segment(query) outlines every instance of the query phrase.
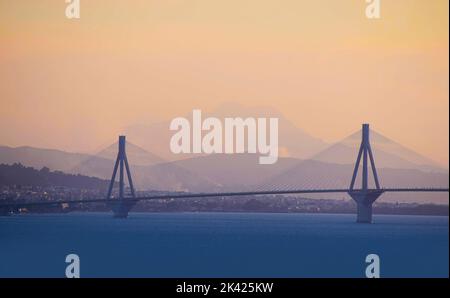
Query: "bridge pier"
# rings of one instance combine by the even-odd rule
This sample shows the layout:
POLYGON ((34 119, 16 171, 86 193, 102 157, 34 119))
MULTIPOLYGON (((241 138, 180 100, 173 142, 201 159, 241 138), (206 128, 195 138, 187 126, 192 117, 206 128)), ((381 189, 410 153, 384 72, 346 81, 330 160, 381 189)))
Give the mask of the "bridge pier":
POLYGON ((137 202, 130 200, 125 200, 121 199, 123 200, 118 200, 115 202, 111 203, 111 207, 113 212, 113 217, 116 218, 127 218, 129 212, 137 202))
POLYGON ((369 191, 357 191, 349 192, 349 194, 356 203, 357 205, 357 218, 356 223, 372 223, 372 213, 373 215, 372 208, 373 204, 383 192, 382 190, 373 190, 369 191))

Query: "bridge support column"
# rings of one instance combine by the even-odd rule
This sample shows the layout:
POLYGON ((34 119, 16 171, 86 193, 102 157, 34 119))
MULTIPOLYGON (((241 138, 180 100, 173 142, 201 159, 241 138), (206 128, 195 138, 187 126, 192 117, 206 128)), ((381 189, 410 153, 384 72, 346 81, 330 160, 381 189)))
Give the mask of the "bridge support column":
POLYGON ((358 203, 357 204, 357 218, 356 222, 359 223, 372 223, 372 204, 358 203))
POLYGON ((372 223, 372 206, 375 201, 383 192, 380 186, 373 155, 369 139, 369 124, 363 124, 362 129, 362 141, 358 153, 352 177, 348 193, 357 204, 357 223, 372 223), (361 189, 356 189, 354 188, 361 161, 362 161, 361 189), (376 189, 369 189, 369 183, 368 179, 369 169, 369 159, 376 189))
POLYGON ((136 197, 132 179, 125 148, 126 142, 125 136, 119 136, 119 147, 118 154, 113 171, 112 177, 110 183, 107 196, 107 200, 111 199, 112 192, 116 181, 116 175, 119 170, 119 195, 118 199, 111 202, 111 206, 114 214, 114 218, 127 218, 128 214, 132 207, 136 204, 136 200, 132 200, 136 197), (125 198, 125 182, 124 175, 126 171, 131 193, 131 198, 129 199, 125 198))
POLYGON ((356 223, 372 223, 372 208, 373 204, 383 192, 382 190, 372 190, 370 191, 357 191, 349 192, 349 194, 357 204, 357 218, 356 223))

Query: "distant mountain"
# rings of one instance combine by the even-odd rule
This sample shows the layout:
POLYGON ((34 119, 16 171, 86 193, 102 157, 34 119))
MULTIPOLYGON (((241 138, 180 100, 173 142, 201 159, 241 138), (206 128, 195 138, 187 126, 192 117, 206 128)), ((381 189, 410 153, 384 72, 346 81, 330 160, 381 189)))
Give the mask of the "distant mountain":
MULTIPOLYGON (((11 165, 15 163, 20 163, 26 166, 39 169, 43 167, 47 167, 51 170, 63 171, 67 173, 78 174, 97 177, 103 179, 111 179, 115 159, 117 155, 117 143, 114 143, 95 155, 82 154, 66 152, 58 150, 27 147, 23 147, 13 148, 4 146, 0 148, 0 163, 11 165)), ((217 189, 218 185, 207 178, 200 177, 193 173, 174 164, 164 163, 162 159, 134 145, 130 142, 127 142, 127 154, 136 188, 143 190, 151 190, 201 191, 217 189)))
POLYGON ((300 128, 296 126, 289 120, 278 110, 274 107, 264 106, 251 107, 243 106, 235 102, 226 102, 221 105, 210 115, 205 116, 214 116, 222 119, 226 117, 234 118, 239 117, 243 118, 252 117, 258 118, 261 117, 274 117, 279 118, 279 148, 280 156, 301 159, 306 159, 310 157, 328 146, 328 144, 318 138, 312 136, 300 128))
MULTIPOLYGON (((146 166, 155 165, 155 164, 164 162, 166 161, 152 153, 145 150, 140 147, 133 144, 134 143, 127 142, 126 147, 126 153, 129 163, 136 165, 146 166)), ((112 144, 98 153, 93 156, 93 158, 100 158, 115 161, 117 157, 118 151, 118 142, 112 144)))
POLYGON ((206 177, 201 176, 175 164, 169 163, 164 163, 146 167, 136 166, 132 169, 134 178, 138 187, 143 190, 161 190, 195 192, 203 192, 220 191, 221 187, 218 183, 206 177))
POLYGON ((24 165, 36 168, 48 167, 52 170, 58 170, 67 172, 85 160, 90 158, 91 156, 86 154, 72 153, 59 150, 28 147, 18 147, 14 148, 5 146, 0 146, 0 164, 9 164, 20 163, 24 165))
MULTIPOLYGON (((218 189, 218 185, 206 178, 197 175, 183 168, 171 163, 164 163, 148 166, 134 165, 130 160, 130 166, 135 187, 140 190, 157 190, 180 191, 205 191, 218 189)), ((114 163, 112 160, 95 157, 85 161, 70 171, 73 173, 78 173, 86 175, 91 175, 105 179, 111 179, 114 163)))
MULTIPOLYGON (((338 188, 348 188, 351 180, 354 167, 353 165, 334 164, 312 160, 308 160, 299 163, 295 166, 284 172, 274 177, 270 178, 263 183, 264 187, 270 189, 278 188, 289 189, 298 189, 327 188, 331 189, 338 188)), ((386 188, 391 187, 407 188, 411 187, 448 187, 449 183, 447 173, 427 172, 419 170, 405 169, 377 168, 377 170, 381 186, 386 188)), ((369 186, 374 187, 373 177, 369 171, 369 186)), ((360 178, 360 170, 356 182, 355 187, 360 187, 361 183, 360 178)))
MULTIPOLYGON (((127 154, 136 188, 140 190, 160 190, 202 192, 235 190, 313 188, 347 188, 349 184, 361 138, 359 131, 344 139, 324 149, 313 155, 311 159, 302 159, 290 157, 279 157, 278 162, 272 165, 259 165, 258 154, 219 154, 195 156, 186 154, 184 160, 166 161, 154 153, 127 141, 127 154)), ((385 187, 448 187, 448 170, 442 168, 433 161, 414 152, 372 130, 371 135, 371 142, 378 171, 381 185, 385 187)), ((118 148, 116 142, 95 155, 72 153, 54 150, 25 147, 12 148, 8 147, 0 147, 0 163, 12 164, 17 162, 37 168, 48 167, 52 170, 58 170, 70 173, 97 177, 110 180, 118 148)), ((308 136, 287 122, 282 122, 280 135, 286 136, 280 144, 287 147, 286 152, 297 152, 302 151, 300 155, 318 150, 324 143, 308 136), (306 143, 313 144, 307 151, 295 146, 303 144, 297 139, 304 139, 306 143)), ((411 194, 383 194, 383 199, 403 198, 408 201, 433 202, 441 202, 448 203, 448 194, 411 194)), ((151 126, 155 131, 152 136, 146 128, 137 134, 141 141, 149 140, 149 144, 164 144, 168 146, 170 135, 167 127, 151 126)), ((247 114, 242 108, 240 116, 279 116, 281 121, 282 117, 272 109, 261 109, 255 114, 247 114)), ((240 108, 223 106, 214 116, 219 117, 236 116, 234 112, 240 108)), ((136 141, 130 136, 126 136, 129 140, 136 141)))
POLYGON ((45 167, 40 170, 35 169, 31 167, 26 167, 20 164, 16 164, 10 165, 0 164, 0 185, 11 186, 15 185, 28 186, 36 186, 47 187, 51 186, 56 187, 63 187, 89 189, 106 190, 109 184, 109 181, 97 178, 79 175, 72 175, 57 171, 51 171, 45 167))
MULTIPOLYGON (((374 156, 375 162, 377 168, 413 169, 448 173, 448 170, 443 168, 437 163, 405 147, 373 130, 370 131, 370 141, 374 156)), ((331 163, 342 164, 354 164, 356 159, 361 141, 361 131, 358 131, 348 137, 332 145, 315 155, 310 159, 331 163)))
POLYGON ((301 161, 293 158, 279 158, 275 164, 269 165, 261 165, 258 161, 259 155, 255 154, 214 154, 201 157, 198 157, 172 162, 172 164, 188 170, 197 175, 203 177, 207 177, 218 185, 223 189, 228 190, 241 190, 250 189, 267 179, 281 173, 301 161))
POLYGON ((299 159, 289 158, 279 158, 275 164, 269 165, 262 165, 258 163, 258 154, 214 154, 201 157, 196 157, 172 162, 171 164, 184 168, 199 176, 207 177, 225 190, 243 190, 250 189, 267 179, 283 172, 299 162, 299 159))
MULTIPOLYGON (((202 119, 209 117, 216 117, 220 119, 227 117, 235 118, 260 117, 279 117, 279 146, 280 156, 304 159, 309 157, 315 154, 327 146, 325 142, 308 134, 293 124, 274 108, 264 107, 245 107, 235 103, 225 103, 210 113, 203 112, 202 119)), ((185 159, 202 156, 202 154, 173 154, 170 150, 169 144, 174 132, 169 130, 170 120, 158 123, 141 125, 135 125, 125 128, 126 135, 137 144, 169 161, 185 159)), ((179 115, 188 119, 192 120, 192 113, 187 115, 179 115)))
MULTIPOLYGON (((137 146, 130 142, 127 142, 126 147, 127 158, 131 168, 133 181, 136 188, 142 190, 160 190, 183 191, 202 191, 206 190, 217 189, 217 184, 206 178, 197 175, 175 164, 165 162, 157 156, 137 146)), ((111 179, 115 160, 117 156, 118 144, 114 143, 97 154, 86 159, 71 169, 70 172, 96 176, 105 179, 111 179)))
MULTIPOLYGON (((266 190, 277 189, 312 189, 316 188, 323 189, 333 189, 340 188, 344 189, 349 187, 354 165, 335 164, 312 160, 308 160, 299 163, 295 166, 284 172, 261 183, 257 188, 266 190)), ((379 178, 381 187, 387 188, 391 187, 408 188, 433 187, 449 187, 449 173, 432 172, 414 169, 377 168, 379 178)), ((395 201, 448 204, 448 193, 386 193, 381 197, 381 201, 395 201)), ((314 197, 328 198, 332 197, 337 198, 335 194, 323 194, 321 195, 314 195, 314 197)), ((360 188, 361 186, 360 170, 356 182, 355 187, 360 188)), ((369 187, 375 187, 373 179, 370 171, 369 182, 369 187)))
MULTIPOLYGON (((300 162, 284 172, 270 178, 263 182, 259 187, 267 189, 324 188, 348 188, 361 141, 361 130, 330 146, 307 160, 300 162)), ((403 187, 407 188, 422 187, 448 187, 449 175, 448 171, 435 162, 403 146, 371 129, 370 139, 381 187, 403 187)), ((448 194, 443 193, 439 194, 408 193, 402 194, 388 194, 382 196, 383 200, 400 200, 420 202, 436 202, 448 204, 448 194)), ((370 187, 375 187, 371 176, 370 181, 370 187)), ((359 174, 356 184, 360 186, 359 174)))

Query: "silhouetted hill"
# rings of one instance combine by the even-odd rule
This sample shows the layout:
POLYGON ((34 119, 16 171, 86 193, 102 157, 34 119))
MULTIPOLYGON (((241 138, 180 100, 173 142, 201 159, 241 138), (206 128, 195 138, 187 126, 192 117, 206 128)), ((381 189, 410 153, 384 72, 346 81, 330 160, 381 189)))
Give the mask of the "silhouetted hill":
POLYGON ((18 163, 11 165, 0 164, 0 185, 10 186, 14 185, 52 187, 50 186, 58 187, 62 187, 86 189, 96 189, 103 190, 108 187, 109 181, 97 178, 80 175, 65 174, 65 173, 58 171, 51 171, 45 167, 40 170, 35 169, 31 167, 26 167, 18 163))
POLYGON ((59 150, 38 148, 26 146, 18 147, 15 148, 6 146, 0 146, 0 164, 11 164, 18 163, 35 168, 39 169, 46 166, 52 170, 58 170, 66 172, 70 172, 71 169, 91 157, 90 155, 77 153, 72 153, 59 150))
MULTIPOLYGON (((433 172, 448 173, 448 170, 432 160, 415 152, 379 133, 371 129, 370 136, 370 141, 374 156, 377 168, 412 169, 421 170, 429 172, 433 172)), ((354 164, 361 141, 361 130, 358 131, 325 149, 314 156, 310 159, 329 163, 342 164, 354 164)))
MULTIPOLYGON (((98 154, 93 155, 74 153, 51 149, 46 149, 30 147, 19 147, 15 148, 4 146, 0 146, 0 164, 10 164, 18 163, 28 166, 39 169, 43 167, 47 167, 51 170, 55 170, 73 174, 79 174, 88 176, 92 176, 107 180, 111 178, 118 147, 117 142, 101 150, 98 154)), ((137 189, 146 190, 202 191, 217 190, 217 184, 206 177, 202 177, 175 164, 163 162, 161 158, 134 145, 130 142, 127 142, 127 156, 131 168, 133 180, 137 189)))
POLYGON ((284 158, 280 157, 276 163, 269 165, 259 164, 259 154, 254 154, 245 153, 241 154, 216 154, 182 160, 171 163, 187 170, 201 177, 207 177, 219 185, 224 190, 243 190, 254 189, 254 186, 259 184, 266 180, 283 172, 301 161, 293 158, 284 158))
MULTIPOLYGON (((134 186, 140 190, 160 190, 183 191, 200 191, 217 190, 217 184, 209 179, 189 170, 172 163, 165 162, 157 156, 127 141, 126 150, 127 157, 130 164, 134 186)), ((117 142, 100 151, 101 152, 86 159, 76 166, 70 169, 69 173, 77 173, 85 175, 94 176, 105 179, 110 179, 112 174, 115 161, 117 155, 118 147, 117 142)))
MULTIPOLYGON (((142 166, 148 166, 153 165, 164 162, 166 161, 156 155, 137 146, 130 142, 127 142, 126 147, 126 154, 130 164, 142 166)), ((112 163, 116 160, 118 152, 118 142, 115 142, 99 152, 92 157, 95 158, 100 158, 110 160, 112 161, 112 163)), ((89 163, 89 160, 85 161, 89 163)))

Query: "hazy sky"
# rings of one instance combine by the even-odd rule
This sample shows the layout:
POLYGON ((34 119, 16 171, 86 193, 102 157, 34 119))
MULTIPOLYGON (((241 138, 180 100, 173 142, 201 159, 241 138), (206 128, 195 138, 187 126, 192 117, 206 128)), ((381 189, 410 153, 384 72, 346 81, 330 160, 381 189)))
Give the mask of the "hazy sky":
POLYGON ((57 148, 74 151, 90 151, 116 137, 124 126, 139 123, 147 123, 186 114, 196 107, 210 112, 223 101, 235 101, 247 106, 262 105, 275 107, 294 123, 309 133, 330 142, 339 140, 359 128, 362 122, 369 122, 374 129, 422 154, 448 165, 449 137, 448 0, 382 0, 382 19, 370 20, 364 16, 365 0, 91 0, 81 0, 81 20, 65 19, 65 0, 0 0, 0 144, 13 146, 24 145, 57 148))

